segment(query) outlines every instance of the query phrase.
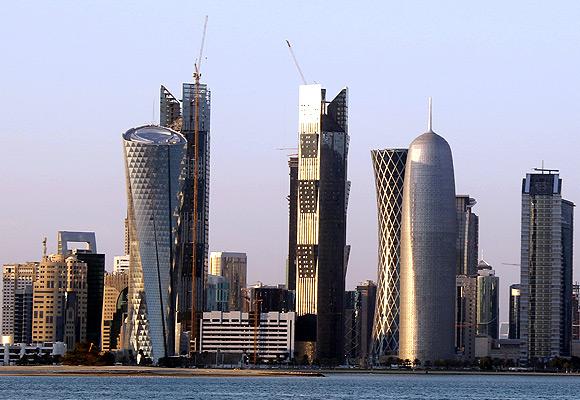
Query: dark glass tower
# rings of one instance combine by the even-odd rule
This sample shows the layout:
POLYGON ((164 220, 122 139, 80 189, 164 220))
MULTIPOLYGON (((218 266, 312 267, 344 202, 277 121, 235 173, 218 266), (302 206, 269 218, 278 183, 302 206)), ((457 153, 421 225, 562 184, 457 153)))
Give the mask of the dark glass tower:
MULTIPOLYGON (((177 289, 174 294, 177 313, 176 322, 177 329, 182 333, 189 330, 191 325, 192 277, 192 267, 195 263, 196 289, 196 308, 198 315, 204 310, 204 291, 208 268, 209 244, 209 207, 210 173, 210 92, 206 84, 199 84, 199 94, 194 83, 183 83, 183 89, 180 113, 179 103, 176 99, 165 87, 161 86, 160 117, 161 125, 180 131, 187 141, 185 176, 182 195, 182 204, 180 212, 178 234, 178 250, 173 275, 174 285, 177 289), (197 215, 195 261, 193 243, 193 217, 195 154, 195 133, 196 109, 198 105, 198 143, 199 143, 197 168, 198 174, 197 199, 198 204, 197 215)), ((177 349, 182 353, 187 349, 177 349)))
POLYGON ((85 262, 87 265, 87 321, 86 326, 87 328, 86 339, 88 343, 92 343, 100 348, 101 344, 101 323, 103 303, 105 268, 105 254, 99 254, 81 250, 76 250, 72 253, 76 254, 78 260, 85 262))
POLYGON ((510 286, 509 309, 509 339, 520 339, 520 284, 514 284, 510 286))
POLYGON ((401 221, 405 167, 407 156, 407 149, 371 150, 371 156, 374 172, 376 192, 378 223, 378 240, 379 244, 378 253, 378 282, 375 317, 372 333, 372 354, 376 362, 378 357, 389 355, 397 355, 399 335, 399 294, 400 252, 401 221))
POLYGON ((288 159, 290 183, 288 200, 289 202, 289 227, 287 273, 287 289, 294 291, 296 288, 296 251, 297 229, 297 218, 298 196, 298 157, 293 156, 288 159))
POLYGON ((343 342, 344 295, 347 253, 346 236, 346 223, 348 188, 347 173, 348 137, 348 89, 343 89, 330 103, 326 99, 326 90, 317 84, 300 86, 298 185, 296 308, 297 317, 296 328, 296 348, 301 360, 305 354, 310 362, 314 360, 329 365, 340 363, 344 357, 343 342))

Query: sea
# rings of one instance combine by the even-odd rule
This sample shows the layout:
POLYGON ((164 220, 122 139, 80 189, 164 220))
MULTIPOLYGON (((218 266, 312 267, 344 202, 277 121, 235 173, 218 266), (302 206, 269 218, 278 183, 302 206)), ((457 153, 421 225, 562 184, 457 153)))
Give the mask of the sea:
POLYGON ((135 399, 144 400, 167 399, 175 400, 196 399, 230 399, 243 400, 266 399, 386 399, 410 400, 415 399, 464 399, 468 400, 481 399, 491 400, 520 399, 532 400, 543 399, 580 400, 580 376, 552 376, 460 375, 398 375, 331 374, 323 377, 189 377, 185 378, 163 377, 72 377, 52 376, 46 377, 0 376, 0 399, 56 399, 60 400, 73 399, 91 400, 96 399, 135 399))

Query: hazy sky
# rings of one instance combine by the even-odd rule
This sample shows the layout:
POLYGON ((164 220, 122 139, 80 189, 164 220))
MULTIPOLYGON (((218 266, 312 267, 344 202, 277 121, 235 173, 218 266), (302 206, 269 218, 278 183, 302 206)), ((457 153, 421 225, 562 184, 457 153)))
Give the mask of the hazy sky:
POLYGON ((163 84, 181 98, 181 82, 190 80, 200 41, 204 14, 209 14, 203 77, 212 89, 210 250, 247 251, 249 282, 283 283, 287 244, 288 152, 274 149, 297 146, 299 77, 284 41, 290 39, 308 82, 321 82, 332 97, 344 86, 350 87, 350 137, 349 176, 352 182, 347 233, 352 247, 347 286, 377 276, 377 234, 374 184, 369 150, 376 148, 405 147, 426 128, 428 95, 434 97, 434 130, 449 140, 454 156, 457 192, 477 198, 476 212, 480 215, 480 243, 486 259, 495 266, 502 283, 502 320, 506 320, 507 285, 519 281, 519 268, 500 265, 520 262, 520 193, 522 176, 544 160, 547 167, 562 169, 564 197, 580 203, 579 172, 580 128, 580 2, 574 1, 447 1, 331 1, 136 1, 4 2, 0 19, 0 118, 0 263, 40 259, 42 237, 49 236, 49 250, 55 251, 57 230, 96 230, 99 250, 106 253, 109 269, 114 255, 122 254, 126 202, 121 135, 128 128, 158 119, 158 85, 163 84))

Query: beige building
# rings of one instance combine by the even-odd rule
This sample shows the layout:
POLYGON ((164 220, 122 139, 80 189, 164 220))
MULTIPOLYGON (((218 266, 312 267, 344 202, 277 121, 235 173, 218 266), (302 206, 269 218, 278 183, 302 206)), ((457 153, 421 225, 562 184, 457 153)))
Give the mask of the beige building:
POLYGON ((101 333, 101 350, 105 352, 107 351, 120 349, 122 342, 120 337, 121 333, 120 326, 122 325, 123 315, 126 311, 128 282, 129 275, 126 273, 122 273, 105 274, 103 309, 101 333), (110 337, 113 332, 114 337, 110 337), (125 312, 123 312, 123 305, 125 312))
POLYGON ((39 265, 37 278, 34 284, 32 335, 32 342, 37 343, 62 341, 66 343, 68 349, 72 349, 76 343, 86 341, 87 307, 87 264, 78 260, 76 256, 59 255, 44 256, 39 265))
POLYGON ((229 311, 238 311, 242 310, 243 304, 241 289, 246 287, 247 275, 247 258, 246 253, 224 252, 211 252, 210 259, 210 269, 209 274, 225 277, 229 285, 229 296, 228 307, 229 311))
POLYGON ((36 278, 38 263, 34 262, 20 264, 7 264, 3 266, 2 275, 2 314, 1 335, 11 335, 16 343, 28 343, 30 340, 32 315, 29 309, 29 305, 32 299, 32 286, 36 278))

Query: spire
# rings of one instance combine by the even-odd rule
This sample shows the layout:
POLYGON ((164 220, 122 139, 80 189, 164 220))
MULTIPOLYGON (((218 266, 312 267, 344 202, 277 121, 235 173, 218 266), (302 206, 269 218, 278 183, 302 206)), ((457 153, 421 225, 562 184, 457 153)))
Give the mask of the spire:
POLYGON ((429 97, 428 114, 428 132, 433 133, 432 126, 432 99, 433 98, 429 97))

